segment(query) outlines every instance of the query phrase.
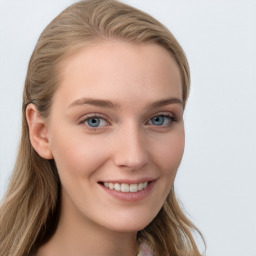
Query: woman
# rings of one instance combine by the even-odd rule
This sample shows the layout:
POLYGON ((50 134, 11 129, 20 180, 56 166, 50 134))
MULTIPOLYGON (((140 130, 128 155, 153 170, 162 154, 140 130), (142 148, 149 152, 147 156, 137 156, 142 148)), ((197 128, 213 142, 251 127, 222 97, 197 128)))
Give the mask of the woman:
POLYGON ((200 253, 191 234, 196 228, 185 216, 176 200, 173 182, 184 151, 184 135, 183 112, 188 96, 190 79, 188 64, 183 50, 170 32, 160 23, 145 13, 124 4, 110 0, 91 0, 79 2, 66 9, 48 25, 41 35, 30 60, 23 96, 23 114, 22 134, 18 156, 9 188, 3 200, 0 210, 0 255, 35 255, 39 256, 52 255, 159 255, 198 256, 200 253))

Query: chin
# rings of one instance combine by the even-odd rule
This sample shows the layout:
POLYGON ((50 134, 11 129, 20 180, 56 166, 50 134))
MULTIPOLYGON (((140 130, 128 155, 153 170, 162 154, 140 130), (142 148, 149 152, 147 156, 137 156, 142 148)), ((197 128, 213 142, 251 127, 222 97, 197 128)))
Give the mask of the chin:
POLYGON ((120 232, 137 232, 144 229, 145 228, 150 224, 157 214, 152 215, 141 214, 125 216, 113 217, 112 220, 110 220, 108 224, 104 225, 109 229, 113 231, 120 232))

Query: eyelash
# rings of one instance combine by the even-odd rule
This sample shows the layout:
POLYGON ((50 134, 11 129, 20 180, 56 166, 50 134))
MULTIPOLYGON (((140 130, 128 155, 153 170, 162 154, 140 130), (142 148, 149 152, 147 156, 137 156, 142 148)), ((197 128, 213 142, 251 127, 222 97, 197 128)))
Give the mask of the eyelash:
MULTIPOLYGON (((96 130, 103 129, 111 124, 106 116, 98 113, 91 113, 93 114, 89 114, 80 121, 79 124, 85 125, 88 129, 92 130, 96 130), (91 119, 98 119, 103 120, 108 124, 101 127, 99 126, 95 127, 89 126, 86 122, 91 119)), ((162 128, 170 127, 174 124, 173 123, 177 121, 177 118, 174 116, 170 114, 164 113, 158 113, 154 115, 144 124, 149 125, 151 125, 155 127, 162 128), (157 117, 166 118, 168 118, 168 122, 170 122, 169 124, 165 125, 159 125, 149 124, 147 123, 152 122, 152 119, 157 117)))
POLYGON ((85 115, 87 116, 83 118, 79 124, 85 125, 88 129, 95 130, 104 129, 101 127, 92 127, 88 125, 84 124, 87 122, 89 121, 87 120, 94 119, 99 119, 104 120, 107 124, 108 127, 110 124, 110 122, 106 119, 108 119, 107 117, 101 114, 96 113, 92 113, 92 114, 85 115))
POLYGON ((159 113, 155 115, 150 118, 148 122, 147 120, 147 123, 152 121, 152 119, 157 117, 157 118, 161 117, 159 118, 165 118, 165 119, 167 118, 169 123, 165 125, 156 125, 152 124, 153 126, 162 128, 163 127, 169 127, 173 125, 173 122, 176 122, 177 120, 175 117, 175 116, 169 114, 163 113, 159 113))

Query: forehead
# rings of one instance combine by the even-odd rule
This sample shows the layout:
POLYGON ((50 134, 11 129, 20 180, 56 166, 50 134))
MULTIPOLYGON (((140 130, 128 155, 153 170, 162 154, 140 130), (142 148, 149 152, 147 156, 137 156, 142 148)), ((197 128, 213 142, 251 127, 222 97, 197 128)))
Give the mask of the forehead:
POLYGON ((142 98, 148 97, 149 100, 159 96, 160 97, 166 94, 177 97, 182 98, 182 85, 180 72, 175 60, 167 50, 161 46, 152 43, 142 44, 137 44, 120 41, 109 41, 105 42, 99 42, 94 45, 86 46, 65 58, 62 62, 60 66, 61 79, 56 94, 59 94, 69 101, 75 100, 80 97, 99 97, 120 98, 129 96, 132 97, 137 97, 139 92, 144 94, 139 96, 142 98))

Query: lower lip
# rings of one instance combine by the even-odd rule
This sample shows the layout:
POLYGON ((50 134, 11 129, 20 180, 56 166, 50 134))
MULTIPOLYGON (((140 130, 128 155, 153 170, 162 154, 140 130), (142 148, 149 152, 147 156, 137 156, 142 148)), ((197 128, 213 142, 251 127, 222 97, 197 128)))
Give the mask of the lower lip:
POLYGON ((151 181, 145 189, 135 192, 123 192, 110 189, 101 184, 100 185, 104 190, 106 192, 110 195, 117 199, 128 202, 137 202, 142 200, 147 197, 148 193, 149 194, 153 187, 156 181, 151 181))

